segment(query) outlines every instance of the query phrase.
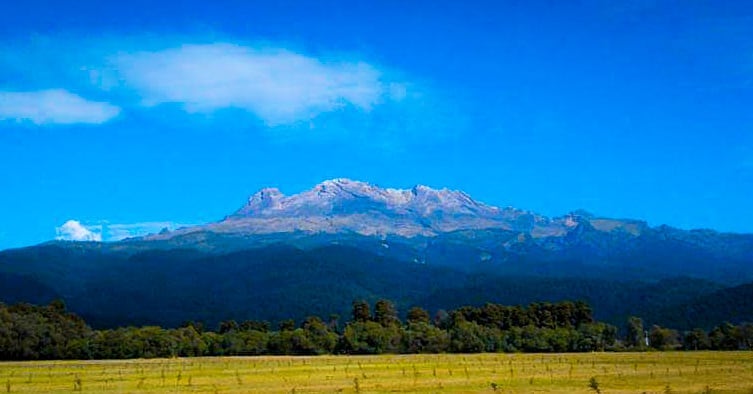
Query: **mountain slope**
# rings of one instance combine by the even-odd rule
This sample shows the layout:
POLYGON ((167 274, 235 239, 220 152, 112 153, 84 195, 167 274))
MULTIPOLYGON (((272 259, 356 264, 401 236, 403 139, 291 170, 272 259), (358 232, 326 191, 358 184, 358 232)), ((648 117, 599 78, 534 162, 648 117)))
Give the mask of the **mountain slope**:
MULTIPOLYGON (((261 319, 275 321, 292 317, 299 320, 313 314, 328 317, 332 312, 348 318, 351 302, 356 299, 376 300, 380 298, 393 299, 403 313, 414 304, 434 311, 463 305, 490 302, 509 304, 525 304, 542 301, 583 300, 593 304, 597 318, 621 325, 627 315, 641 315, 665 304, 679 305, 719 289, 720 285, 687 278, 650 284, 638 281, 612 280, 585 278, 482 274, 445 267, 402 261, 343 245, 329 245, 305 250, 281 244, 223 254, 208 254, 186 249, 141 251, 130 255, 110 252, 106 249, 74 250, 58 245, 47 245, 43 251, 32 248, 16 251, 14 258, 23 260, 24 264, 8 275, 28 275, 35 270, 47 270, 58 264, 56 274, 37 278, 50 293, 64 298, 70 309, 80 314, 96 327, 154 324, 176 326, 187 320, 201 320, 212 326, 223 320, 261 319)), ((0 252, 0 267, 11 268, 4 254, 0 252)))
POLYGON ((738 324, 746 322, 753 322, 753 305, 751 301, 753 297, 753 282, 742 285, 723 289, 707 294, 703 294, 678 305, 666 306, 653 311, 648 311, 647 315, 654 321, 665 326, 670 326, 682 329, 703 328, 707 330, 723 322, 738 324))

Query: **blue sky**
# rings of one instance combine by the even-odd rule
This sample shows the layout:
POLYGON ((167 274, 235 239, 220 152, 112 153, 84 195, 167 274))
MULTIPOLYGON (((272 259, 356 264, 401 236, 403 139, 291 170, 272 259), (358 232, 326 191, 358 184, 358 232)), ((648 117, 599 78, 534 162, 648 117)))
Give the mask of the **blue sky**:
POLYGON ((329 178, 346 177, 391 187, 408 187, 418 184, 464 190, 480 201, 499 206, 515 206, 555 217, 580 208, 605 216, 642 218, 653 224, 753 233, 753 40, 753 4, 746 2, 644 0, 622 1, 508 1, 472 3, 433 1, 398 2, 294 1, 161 2, 33 1, 0 5, 0 249, 34 244, 61 236, 85 239, 100 230, 108 240, 164 227, 217 220, 241 206, 247 197, 261 187, 274 186, 291 195, 329 178))

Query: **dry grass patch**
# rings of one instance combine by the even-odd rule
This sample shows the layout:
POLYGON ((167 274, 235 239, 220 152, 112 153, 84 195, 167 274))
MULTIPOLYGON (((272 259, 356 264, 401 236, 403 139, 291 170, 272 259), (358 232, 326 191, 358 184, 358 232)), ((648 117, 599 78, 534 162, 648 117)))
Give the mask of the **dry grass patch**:
POLYGON ((93 392, 112 393, 152 392, 169 393, 218 393, 407 392, 594 393, 753 393, 753 352, 656 352, 648 353, 526 354, 418 355, 288 357, 233 357, 139 360, 12 362, 0 363, 0 392, 21 393, 93 392))

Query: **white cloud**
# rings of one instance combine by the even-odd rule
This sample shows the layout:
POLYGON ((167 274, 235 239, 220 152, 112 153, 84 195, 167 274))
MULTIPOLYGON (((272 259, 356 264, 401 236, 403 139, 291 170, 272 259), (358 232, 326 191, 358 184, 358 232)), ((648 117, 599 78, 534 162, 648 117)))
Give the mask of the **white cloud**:
POLYGON ((56 239, 60 240, 79 241, 102 241, 101 226, 84 226, 79 221, 73 220, 69 220, 61 226, 56 228, 56 239))
POLYGON ((124 224, 112 224, 104 222, 97 224, 84 224, 75 220, 69 220, 61 226, 56 228, 56 239, 60 240, 81 241, 119 241, 124 239, 158 233, 165 229, 172 231, 178 228, 192 226, 191 224, 186 224, 171 222, 144 222, 124 224))
POLYGON ((103 123, 117 116, 120 112, 120 108, 104 102, 89 101, 79 96, 61 89, 19 92, 15 91, 0 91, 0 120, 14 120, 20 122, 28 121, 38 125, 87 123, 96 124, 103 123))
POLYGON ((294 123, 311 119, 319 114, 350 106, 367 111, 387 98, 397 100, 405 96, 404 86, 383 79, 382 73, 372 65, 362 62, 326 62, 283 49, 260 49, 230 44, 185 45, 175 48, 152 52, 138 52, 114 57, 114 64, 121 79, 141 96, 143 106, 154 106, 165 103, 179 103, 189 112, 209 113, 222 108, 237 108, 252 112, 270 126, 294 123))

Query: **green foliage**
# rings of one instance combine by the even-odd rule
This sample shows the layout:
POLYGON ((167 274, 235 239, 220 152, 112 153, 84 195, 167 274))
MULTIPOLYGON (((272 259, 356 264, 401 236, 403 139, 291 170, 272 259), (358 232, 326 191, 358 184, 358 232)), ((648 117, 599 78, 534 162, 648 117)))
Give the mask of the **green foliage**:
POLYGON ((338 341, 338 335, 330 330, 330 328, 318 317, 308 317, 302 326, 311 345, 310 350, 312 354, 327 354, 332 353, 338 341))
POLYGON ((239 326, 239 330, 244 331, 253 331, 268 332, 270 329, 270 323, 266 321, 259 321, 247 320, 242 322, 239 326))
POLYGON ((449 351, 450 340, 450 336, 447 331, 430 324, 427 322, 419 321, 417 322, 409 322, 405 327, 402 337, 402 352, 407 353, 442 353, 449 351))
POLYGON ((292 319, 287 319, 282 321, 281 321, 279 325, 279 330, 282 331, 293 331, 295 328, 295 321, 292 319))
POLYGON ((351 354, 368 354, 397 353, 400 349, 402 330, 396 326, 389 326, 385 327, 375 322, 367 321, 369 322, 353 322, 346 327, 342 338, 341 351, 351 354))
POLYGON ((711 344, 709 340, 708 335, 703 329, 697 328, 690 331, 685 332, 683 339, 683 348, 686 350, 705 350, 710 348, 711 344))
POLYGON ((613 326, 603 323, 591 323, 587 324, 582 324, 578 329, 579 336, 577 341, 575 351, 603 351, 609 349, 615 343, 617 336, 617 328, 613 326))
POLYGON ((655 324, 649 332, 649 343, 652 348, 660 350, 675 350, 681 347, 679 333, 675 330, 661 327, 655 324))
POLYGON ((451 342, 450 349, 452 352, 465 353, 476 353, 488 351, 494 351, 493 333, 474 322, 462 321, 456 324, 450 331, 451 342))
MULTIPOLYGON (((399 319, 393 303, 387 300, 379 300, 374 307, 374 316, 367 315, 371 305, 363 301, 353 302, 353 318, 339 333, 336 315, 326 323, 319 316, 308 316, 298 328, 292 319, 281 322, 279 331, 270 331, 268 322, 246 321, 239 324, 232 320, 223 321, 216 332, 204 331, 201 324, 189 322, 178 328, 167 329, 156 326, 131 327, 92 331, 81 318, 67 312, 63 303, 57 302, 47 306, 34 306, 26 304, 7 306, 0 304, 0 359, 10 360, 65 359, 116 359, 280 354, 285 355, 416 353, 541 352, 587 352, 619 349, 616 327, 593 320, 589 306, 577 303, 536 303, 528 307, 487 304, 480 307, 463 306, 430 323, 427 311, 412 307, 404 324, 399 319)), ((699 328, 688 332, 681 337, 677 331, 654 325, 649 334, 651 346, 659 350, 697 349, 733 350, 750 349, 753 344, 753 324, 732 325, 726 322, 707 333, 699 328)), ((640 348, 643 335, 642 320, 634 317, 628 320, 626 343, 635 348, 640 348)))
POLYGON ((643 349, 645 346, 644 335, 644 331, 643 320, 634 316, 628 318, 626 329, 627 333, 626 342, 626 346, 638 349, 643 349))
POLYGON ((369 321, 371 318, 370 308, 368 303, 364 300, 356 300, 358 301, 353 301, 352 306, 352 321, 359 322, 363 323, 369 321))
POLYGON ((86 355, 86 345, 81 340, 91 335, 91 330, 82 319, 75 315, 67 313, 63 302, 54 302, 48 306, 34 306, 27 304, 19 304, 8 307, 0 303, 0 359, 21 359, 26 360, 79 358, 86 355))
POLYGON ((732 324, 726 322, 712 329, 709 334, 709 341, 713 350, 738 350, 739 346, 736 329, 732 324))
POLYGON ((381 299, 376 302, 374 310, 374 321, 385 327, 396 325, 400 325, 400 321, 397 315, 397 311, 394 305, 390 300, 381 299))
POLYGON ((421 323, 429 324, 430 320, 430 316, 428 312, 424 309, 420 307, 412 307, 407 314, 407 322, 416 324, 421 323))

